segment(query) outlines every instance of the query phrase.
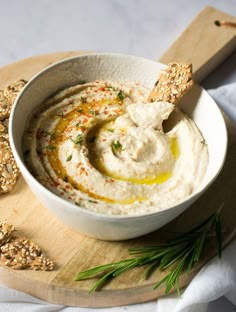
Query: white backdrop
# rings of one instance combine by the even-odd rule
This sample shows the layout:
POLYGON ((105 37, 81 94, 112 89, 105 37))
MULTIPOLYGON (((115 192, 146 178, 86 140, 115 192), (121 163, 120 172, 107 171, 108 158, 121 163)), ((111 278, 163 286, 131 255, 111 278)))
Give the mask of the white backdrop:
MULTIPOLYGON (((38 1, 26 0, 0 0, 0 66, 31 56, 51 52, 73 50, 82 50, 102 52, 115 52, 132 54, 154 59, 158 59, 163 53, 201 10, 207 5, 213 6, 232 15, 236 15, 236 0, 214 0, 210 1, 204 0, 97 0, 42 0, 38 1)), ((233 53, 215 72, 202 83, 205 88, 212 89, 236 82, 236 53, 233 53)), ((224 297, 215 301, 209 305, 208 312, 229 312, 236 311, 235 307, 224 297)), ((13 311, 18 311, 9 298, 8 311, 4 305, 4 312, 13 311)), ((148 304, 145 308, 140 306, 140 311, 150 311, 148 304)), ((2 306, 0 302, 0 311, 2 306)))

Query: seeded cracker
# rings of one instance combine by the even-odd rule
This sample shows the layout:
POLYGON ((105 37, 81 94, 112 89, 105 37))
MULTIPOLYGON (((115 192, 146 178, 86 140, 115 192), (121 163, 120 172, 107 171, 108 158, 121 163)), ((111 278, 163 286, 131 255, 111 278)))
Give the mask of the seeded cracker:
POLYGON ((14 226, 5 221, 1 222, 0 220, 0 257, 4 264, 14 269, 26 269, 48 271, 53 270, 54 264, 52 260, 44 256, 40 247, 30 240, 26 238, 14 236, 15 229, 14 226))
POLYGON ((11 239, 12 235, 12 234, 14 231, 15 230, 13 225, 10 224, 5 221, 1 222, 0 220, 0 247, 6 243, 11 239))
POLYGON ((1 138, 5 138, 7 141, 9 138, 8 133, 8 129, 9 119, 7 118, 1 121, 0 122, 0 141, 1 139, 1 138))
POLYGON ((53 270, 54 266, 53 261, 48 258, 44 257, 41 249, 34 243, 28 239, 24 238, 16 238, 16 239, 6 244, 1 247, 1 258, 5 265, 13 268, 18 270, 23 269, 39 270, 44 271, 49 271, 53 270))
POLYGON ((4 119, 9 117, 12 106, 17 96, 27 82, 25 80, 21 79, 22 80, 19 80, 6 87, 4 90, 0 90, 0 120, 4 120, 4 119))
POLYGON ((7 98, 5 97, 4 92, 3 90, 0 90, 0 120, 2 120, 9 117, 11 109, 11 105, 7 98))
POLYGON ((28 81, 26 81, 22 79, 17 81, 16 81, 3 90, 3 95, 4 93, 5 98, 8 98, 7 99, 12 106, 16 98, 19 93, 23 88, 27 82, 28 81))
POLYGON ((13 188, 18 178, 19 172, 12 154, 8 140, 9 140, 8 133, 8 127, 9 117, 11 110, 13 104, 17 96, 25 85, 26 81, 22 79, 13 83, 3 90, 0 90, 0 194, 10 192, 13 188))
POLYGON ((179 100, 185 93, 193 84, 192 75, 192 65, 188 64, 170 63, 166 69, 160 73, 159 79, 156 84, 154 88, 151 92, 148 99, 149 102, 164 101, 176 104, 179 100))
POLYGON ((0 136, 0 194, 6 193, 12 190, 17 180, 19 173, 19 171, 16 164, 12 153, 10 147, 8 140, 3 136, 0 136))

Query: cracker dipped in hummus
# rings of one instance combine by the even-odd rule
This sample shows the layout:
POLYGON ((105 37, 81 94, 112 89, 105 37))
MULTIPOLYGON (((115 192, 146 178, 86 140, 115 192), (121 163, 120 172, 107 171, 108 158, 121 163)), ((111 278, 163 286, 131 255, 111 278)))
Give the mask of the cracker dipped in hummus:
POLYGON ((82 83, 64 90, 49 99, 31 116, 24 137, 24 147, 26 163, 34 176, 46 187, 61 197, 85 209, 105 214, 120 215, 136 215, 163 210, 184 200, 198 187, 203 179, 208 163, 208 157, 207 146, 199 130, 193 121, 181 111, 176 103, 186 90, 191 81, 189 77, 189 69, 187 75, 178 73, 178 68, 172 64, 160 77, 159 81, 152 91, 142 86, 136 81, 127 82, 101 81, 82 83), (167 123, 167 127, 162 126, 167 123))

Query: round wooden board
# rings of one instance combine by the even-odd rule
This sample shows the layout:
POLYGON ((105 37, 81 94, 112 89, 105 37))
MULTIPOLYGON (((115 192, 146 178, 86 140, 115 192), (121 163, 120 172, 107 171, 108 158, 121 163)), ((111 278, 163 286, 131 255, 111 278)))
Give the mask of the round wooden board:
MULTIPOLYGON (((117 306, 148 301, 164 295, 164 286, 154 291, 152 287, 164 274, 157 271, 147 280, 142 280, 142 268, 132 270, 118 277, 105 286, 103 290, 91 294, 87 293, 95 279, 78 282, 73 281, 77 272, 89 267, 119 260, 128 256, 128 248, 136 246, 153 245, 171 237, 170 232, 186 230, 197 224, 217 208, 223 202, 225 203, 222 215, 225 232, 223 241, 225 245, 231 241, 235 235, 236 215, 236 197, 234 193, 236 182, 236 130, 228 123, 230 139, 228 153, 225 165, 220 175, 215 182, 201 198, 186 212, 162 229, 140 238, 123 242, 105 242, 86 237, 70 229, 57 219, 37 200, 21 177, 12 193, 0 196, 0 220, 6 219, 15 226, 21 234, 31 239, 42 247, 46 254, 56 262, 56 268, 53 272, 23 271, 17 271, 0 264, 0 282, 10 287, 37 297, 52 303, 62 304, 71 306, 92 307, 104 307, 117 306)), ((84 52, 63 52, 34 57, 17 62, 0 69, 0 90, 16 80, 22 78, 28 80, 40 70, 52 63, 67 57, 78 55, 84 52)), ((183 274, 180 281, 181 288, 186 286, 205 263, 216 254, 216 248, 214 240, 208 242, 204 255, 199 264, 188 276, 183 274)))

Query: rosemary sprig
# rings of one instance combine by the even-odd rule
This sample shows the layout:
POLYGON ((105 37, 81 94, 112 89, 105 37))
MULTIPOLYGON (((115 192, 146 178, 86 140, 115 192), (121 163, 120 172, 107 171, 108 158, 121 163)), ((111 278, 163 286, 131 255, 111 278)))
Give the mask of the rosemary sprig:
POLYGON ((99 275, 98 281, 93 285, 89 291, 90 292, 101 289, 105 283, 123 273, 135 267, 146 266, 143 274, 144 278, 148 278, 152 272, 158 268, 161 272, 169 268, 169 272, 159 281, 152 287, 156 289, 165 283, 165 294, 168 294, 172 288, 176 288, 178 294, 180 295, 179 279, 182 273, 184 272, 188 273, 195 265, 199 260, 202 254, 206 241, 214 230, 216 234, 218 254, 221 258, 222 250, 222 243, 220 213, 221 207, 216 212, 212 214, 196 227, 187 232, 181 233, 175 238, 162 245, 156 246, 148 246, 129 249, 129 253, 135 257, 126 259, 116 262, 90 268, 84 271, 79 272, 75 279, 77 281, 83 280, 95 276, 99 275))

